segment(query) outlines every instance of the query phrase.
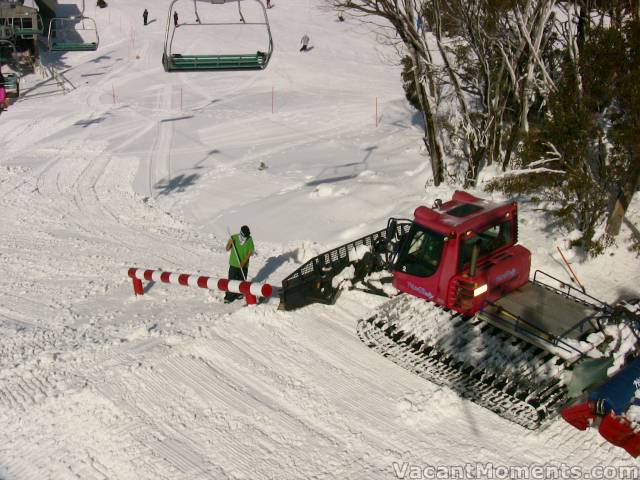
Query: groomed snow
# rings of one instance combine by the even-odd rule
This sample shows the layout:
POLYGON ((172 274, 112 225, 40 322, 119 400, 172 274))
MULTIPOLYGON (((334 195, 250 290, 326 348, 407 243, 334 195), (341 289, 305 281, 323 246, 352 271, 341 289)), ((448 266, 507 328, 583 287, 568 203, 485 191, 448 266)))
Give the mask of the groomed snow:
MULTIPOLYGON (((429 176, 415 113, 403 97, 394 50, 375 43, 375 31, 350 19, 343 23, 318 0, 275 0, 269 15, 276 52, 265 71, 165 74, 161 64, 168 0, 145 3, 111 0, 105 9, 86 8, 97 21, 101 42, 98 52, 41 55, 66 78, 67 94, 40 73, 22 79, 23 98, 0 116, 0 478, 4 480, 49 479, 395 479, 394 466, 460 466, 477 462, 499 466, 566 464, 590 472, 593 467, 638 465, 625 452, 605 442, 595 431, 580 432, 559 420, 540 433, 528 431, 411 374, 366 348, 357 338, 355 323, 382 303, 378 297, 344 290, 336 306, 315 305, 295 312, 278 312, 276 299, 252 308, 222 304, 222 293, 162 284, 147 285, 145 296, 135 298, 123 269, 133 266, 215 276, 226 275, 226 230, 249 224, 258 250, 249 272, 254 279, 275 284, 314 254, 384 227, 388 216, 411 217, 414 207, 451 196, 451 187, 424 188, 429 176), (305 54, 298 52, 300 37, 308 32, 313 49, 305 54), (149 8, 151 24, 142 27, 143 8, 149 8)), ((566 252, 587 290, 606 301, 640 294, 639 260, 627 251, 631 228, 640 218, 640 203, 636 197, 617 248, 588 263, 572 252, 566 252)), ((570 281, 555 246, 565 247, 564 234, 529 203, 520 203, 520 239, 533 253, 534 266, 570 281)), ((200 47, 224 42, 209 28, 193 29, 185 44, 200 47)), ((182 19, 193 15, 192 2, 177 3, 182 19)), ((199 10, 237 8, 237 4, 213 5, 199 2, 199 10)))

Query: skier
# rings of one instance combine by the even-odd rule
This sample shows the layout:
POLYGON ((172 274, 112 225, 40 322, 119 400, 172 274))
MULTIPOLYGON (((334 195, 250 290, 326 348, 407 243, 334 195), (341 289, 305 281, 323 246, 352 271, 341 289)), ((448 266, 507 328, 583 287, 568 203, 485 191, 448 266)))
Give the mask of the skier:
POLYGON ((177 29, 178 23, 178 13, 179 12, 175 11, 173 16, 174 22, 174 27, 176 27, 177 29))
MULTIPOLYGON (((247 280, 249 260, 255 249, 249 227, 245 225, 240 228, 240 233, 232 236, 228 241, 225 249, 230 252, 229 259, 229 263, 228 280, 247 280)), ((225 303, 229 303, 243 296, 237 293, 227 292, 224 298, 225 303)))
POLYGON ((145 27, 147 25, 148 15, 148 11, 145 7, 145 9, 143 13, 143 19, 145 27))
POLYGON ((301 39, 302 46, 300 49, 301 53, 302 51, 306 51, 308 50, 309 36, 306 34, 305 33, 301 39))

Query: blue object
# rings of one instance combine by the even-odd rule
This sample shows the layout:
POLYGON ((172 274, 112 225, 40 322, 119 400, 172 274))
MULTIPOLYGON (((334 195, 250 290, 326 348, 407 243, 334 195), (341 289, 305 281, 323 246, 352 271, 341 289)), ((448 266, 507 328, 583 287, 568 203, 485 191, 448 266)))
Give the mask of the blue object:
POLYGON ((588 400, 596 402, 603 401, 605 414, 611 411, 618 415, 625 413, 630 406, 640 404, 640 400, 635 398, 635 394, 636 390, 640 389, 640 357, 630 362, 612 377, 593 391, 589 393, 588 400))

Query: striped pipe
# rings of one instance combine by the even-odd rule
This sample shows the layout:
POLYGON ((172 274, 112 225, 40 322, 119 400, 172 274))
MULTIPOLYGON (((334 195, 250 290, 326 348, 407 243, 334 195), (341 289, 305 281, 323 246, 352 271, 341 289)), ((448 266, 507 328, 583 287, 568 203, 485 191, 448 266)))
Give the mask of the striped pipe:
POLYGON ((210 277, 187 274, 183 274, 154 270, 134 268, 129 268, 127 274, 133 280, 134 293, 137 295, 144 295, 144 290, 142 284, 143 280, 203 288, 213 290, 218 289, 226 292, 239 293, 245 295, 248 303, 255 303, 255 297, 270 297, 273 293, 273 287, 268 284, 262 284, 243 281, 223 279, 215 279, 210 277))
POLYGON ((259 297, 270 297, 273 293, 273 287, 268 284, 261 284, 244 281, 220 279, 217 282, 218 289, 235 293, 241 293, 245 295, 253 295, 259 297))

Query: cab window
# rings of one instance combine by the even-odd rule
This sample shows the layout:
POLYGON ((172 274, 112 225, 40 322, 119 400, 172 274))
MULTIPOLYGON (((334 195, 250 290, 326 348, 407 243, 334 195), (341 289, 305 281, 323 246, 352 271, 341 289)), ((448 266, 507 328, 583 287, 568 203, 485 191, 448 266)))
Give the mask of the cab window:
POLYGON ((403 242, 402 247, 395 266, 395 270, 412 275, 423 277, 427 277, 433 275, 438 269, 442 255, 444 243, 444 236, 414 224, 408 233, 406 238, 403 242))
POLYGON ((487 256, 493 252, 511 243, 512 241, 512 224, 510 220, 502 223, 494 225, 485 229, 473 236, 465 240, 461 241, 459 261, 460 270, 470 263, 474 243, 479 243, 479 259, 487 256))

